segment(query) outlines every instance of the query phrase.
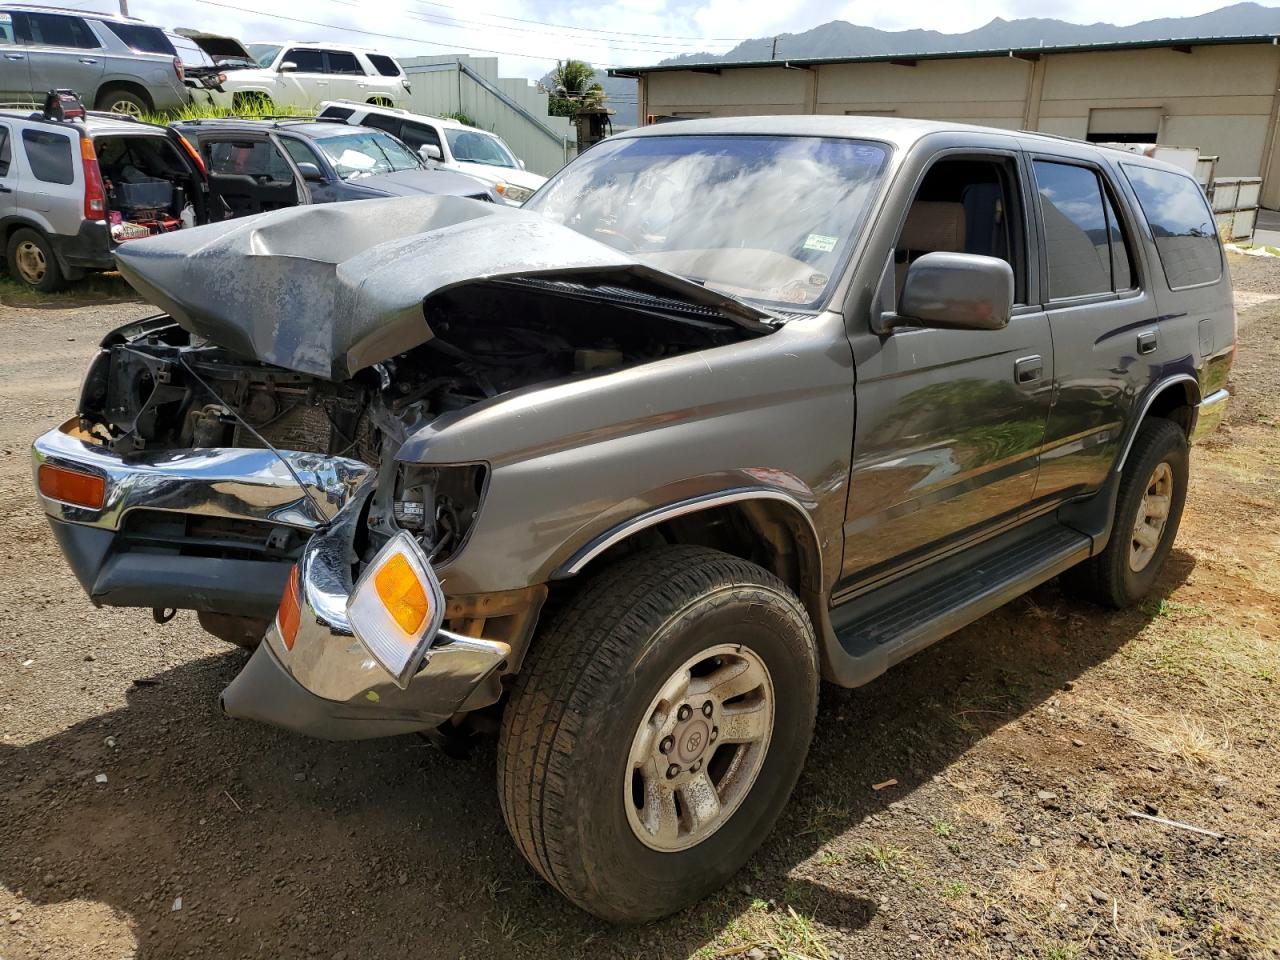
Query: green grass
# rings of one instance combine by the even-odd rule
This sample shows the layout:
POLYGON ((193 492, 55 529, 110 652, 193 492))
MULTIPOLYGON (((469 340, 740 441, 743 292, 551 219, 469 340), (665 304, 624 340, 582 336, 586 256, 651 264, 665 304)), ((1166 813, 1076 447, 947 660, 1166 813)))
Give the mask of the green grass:
POLYGON ((162 125, 166 125, 174 122, 235 117, 250 119, 263 119, 282 116, 315 117, 316 111, 312 108, 288 108, 266 105, 260 101, 249 101, 236 108, 220 107, 208 104, 188 104, 179 110, 158 114, 148 114, 142 118, 147 122, 162 125))
POLYGON ((71 284, 66 289, 52 293, 37 292, 13 280, 6 274, 0 272, 0 305, 19 308, 42 307, 76 307, 87 303, 120 302, 138 299, 136 292, 117 274, 90 274, 84 279, 71 284))

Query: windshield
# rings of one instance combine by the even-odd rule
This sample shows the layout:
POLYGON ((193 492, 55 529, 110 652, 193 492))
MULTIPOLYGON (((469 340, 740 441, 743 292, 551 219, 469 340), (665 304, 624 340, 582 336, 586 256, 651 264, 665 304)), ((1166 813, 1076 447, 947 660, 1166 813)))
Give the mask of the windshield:
POLYGON ((245 47, 261 67, 270 67, 282 47, 278 44, 254 43, 245 47))
POLYGON ((444 128, 445 136, 455 160, 461 162, 471 162, 503 167, 515 168, 519 165, 504 143, 497 137, 472 130, 452 128, 444 128))
POLYGON ((812 307, 823 299, 880 186, 887 155, 886 147, 866 141, 804 137, 667 135, 606 141, 574 160, 524 206, 663 270, 683 275, 735 296, 796 307, 812 307))
POLYGON ((345 180, 372 175, 412 169, 420 169, 423 165, 420 159, 399 140, 383 132, 371 131, 339 135, 315 140, 317 145, 333 165, 339 177, 345 180))

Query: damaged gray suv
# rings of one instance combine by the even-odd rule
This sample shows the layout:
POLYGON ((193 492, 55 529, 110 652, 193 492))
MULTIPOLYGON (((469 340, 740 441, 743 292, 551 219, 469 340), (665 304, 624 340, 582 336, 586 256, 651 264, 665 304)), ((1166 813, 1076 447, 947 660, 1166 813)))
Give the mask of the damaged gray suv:
POLYGON ((1187 490, 1190 443, 1222 419, 1235 338, 1231 291, 1211 213, 1195 182, 1172 166, 1078 142, 980 128, 881 118, 784 117, 694 121, 633 131, 600 144, 563 169, 521 211, 454 197, 393 199, 285 210, 131 243, 116 252, 121 271, 163 314, 113 332, 90 367, 76 416, 35 441, 35 485, 66 558, 95 604, 196 610, 205 629, 255 651, 221 698, 225 713, 335 740, 424 732, 450 746, 497 724, 501 807, 517 846, 537 871, 575 904, 615 922, 640 921, 675 911, 722 885, 764 840, 797 781, 813 732, 820 679, 852 688, 1055 575, 1078 595, 1121 608, 1151 589, 1171 550, 1187 490))

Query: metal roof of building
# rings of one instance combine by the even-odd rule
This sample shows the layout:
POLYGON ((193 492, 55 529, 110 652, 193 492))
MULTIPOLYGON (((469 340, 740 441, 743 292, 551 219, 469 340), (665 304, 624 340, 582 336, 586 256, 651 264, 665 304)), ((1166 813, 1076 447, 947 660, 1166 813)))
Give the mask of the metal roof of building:
POLYGON ((1052 45, 1028 47, 1004 47, 957 51, 872 54, 851 56, 739 61, 687 61, 649 66, 621 67, 608 69, 609 76, 635 78, 643 74, 662 72, 687 71, 703 73, 718 73, 724 70, 769 67, 798 68, 831 64, 884 62, 911 64, 917 61, 1000 57, 1033 60, 1044 54, 1054 54, 1119 51, 1155 48, 1167 48, 1189 52, 1192 47, 1214 45, 1263 44, 1280 45, 1280 36, 1273 34, 1260 34, 1220 37, 1184 38, 1132 41, 1109 41, 1092 44, 1052 45))

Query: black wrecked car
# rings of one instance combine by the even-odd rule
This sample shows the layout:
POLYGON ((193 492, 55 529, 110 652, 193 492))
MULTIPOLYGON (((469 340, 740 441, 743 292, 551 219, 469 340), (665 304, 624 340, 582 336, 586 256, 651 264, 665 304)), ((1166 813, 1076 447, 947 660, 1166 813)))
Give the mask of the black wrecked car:
POLYGON ((220 699, 226 714, 337 740, 422 732, 450 745, 497 725, 501 809, 518 848, 537 872, 578 906, 615 922, 643 921, 675 911, 723 885, 768 835, 799 777, 814 728, 819 680, 852 688, 1054 576, 1076 596, 1118 609, 1140 601, 1160 575, 1177 533, 1190 471, 1190 444, 1221 421, 1235 346, 1232 294, 1212 214, 1196 182, 1173 166, 1084 143, 953 124, 859 117, 774 117, 692 121, 631 131, 597 145, 563 169, 522 210, 447 196, 291 209, 130 244, 118 253, 121 271, 163 314, 112 333, 92 362, 75 416, 34 443, 38 498, 69 563, 95 604, 194 609, 208 631, 256 649, 220 699))
POLYGON ((180 121, 171 126, 198 147, 207 169, 211 211, 215 219, 246 215, 298 205, 395 196, 453 195, 494 202, 500 201, 489 184, 468 175, 431 167, 401 141, 383 131, 301 118, 272 120, 230 119, 180 121))

